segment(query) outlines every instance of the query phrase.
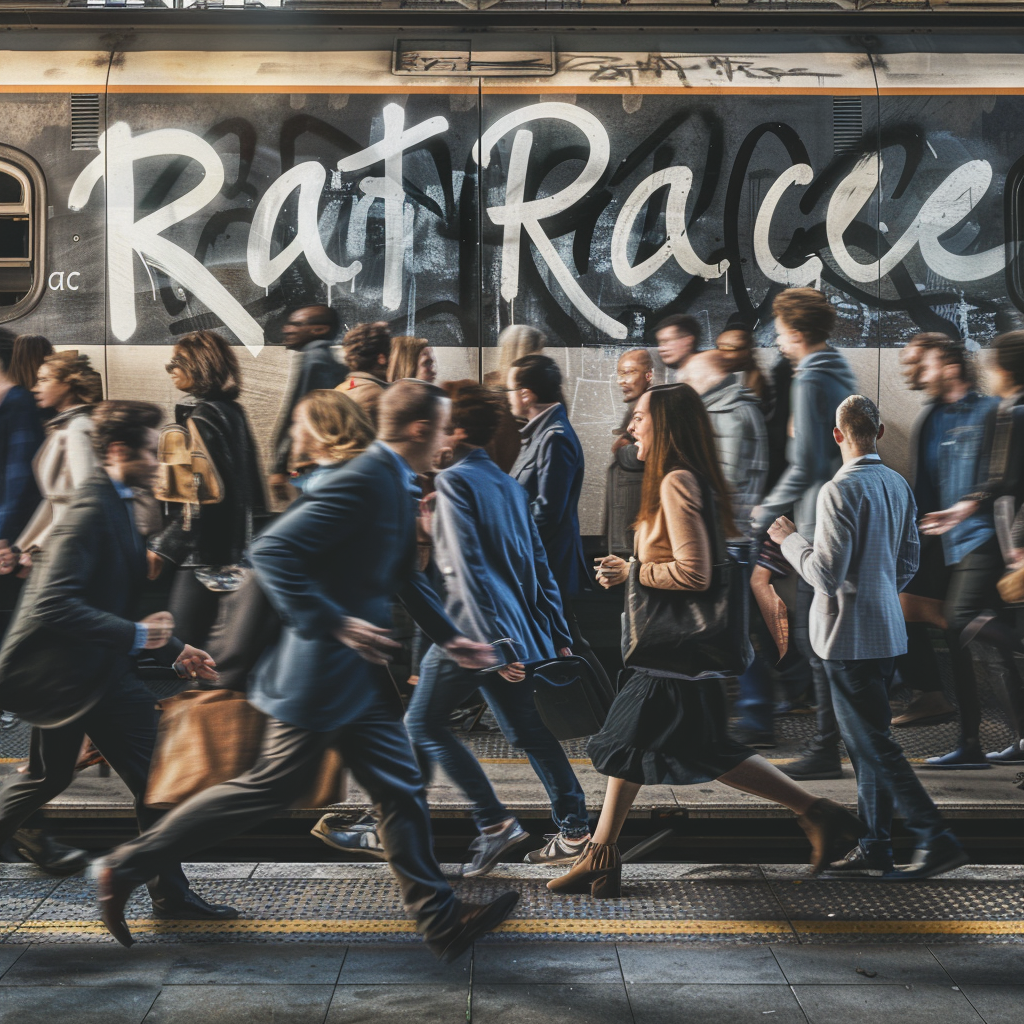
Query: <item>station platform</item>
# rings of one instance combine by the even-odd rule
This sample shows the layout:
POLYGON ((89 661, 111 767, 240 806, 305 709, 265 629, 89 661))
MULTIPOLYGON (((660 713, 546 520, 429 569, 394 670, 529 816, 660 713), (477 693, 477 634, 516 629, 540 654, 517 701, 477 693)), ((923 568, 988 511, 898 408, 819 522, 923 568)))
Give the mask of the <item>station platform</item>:
POLYGON ((801 866, 626 865, 622 898, 552 897, 543 884, 560 869, 502 864, 487 878, 454 882, 461 897, 480 901, 513 887, 522 895, 513 917, 453 965, 439 965, 414 933, 386 867, 379 864, 202 863, 185 867, 203 897, 236 905, 244 916, 233 922, 153 922, 144 890, 130 902, 126 916, 138 943, 130 950, 116 945, 96 918, 94 885, 83 878, 48 879, 26 865, 0 865, 0 1021, 72 1024, 399 1024, 545 1024, 562 1019, 583 1024, 726 1024, 770 1018, 777 1024, 1017 1024, 1024 988, 1024 868, 971 866, 926 883, 817 882, 801 866))

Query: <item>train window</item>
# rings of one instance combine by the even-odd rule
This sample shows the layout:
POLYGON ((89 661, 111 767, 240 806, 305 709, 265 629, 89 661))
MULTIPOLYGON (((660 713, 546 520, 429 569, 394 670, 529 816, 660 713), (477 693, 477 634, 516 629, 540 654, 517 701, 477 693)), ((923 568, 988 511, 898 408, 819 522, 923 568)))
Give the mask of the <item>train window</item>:
POLYGON ((42 293, 42 219, 39 215, 45 198, 42 174, 31 160, 5 146, 0 146, 0 321, 10 320, 22 315, 37 302, 42 293))

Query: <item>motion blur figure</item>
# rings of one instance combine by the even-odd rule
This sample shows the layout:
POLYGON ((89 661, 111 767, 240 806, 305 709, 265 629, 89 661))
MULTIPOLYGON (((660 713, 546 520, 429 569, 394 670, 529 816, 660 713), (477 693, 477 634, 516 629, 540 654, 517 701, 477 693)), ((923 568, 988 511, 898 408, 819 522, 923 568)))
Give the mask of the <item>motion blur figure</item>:
POLYGON ((607 475, 606 512, 607 552, 628 556, 633 550, 633 527, 640 505, 643 465, 636 457, 636 445, 629 431, 636 402, 644 392, 652 386, 654 373, 653 359, 647 349, 634 349, 621 354, 617 364, 616 381, 626 407, 622 421, 612 432, 617 436, 611 447, 613 458, 607 475))
POLYGON ((684 379, 686 364, 699 347, 701 336, 700 325, 696 318, 685 314, 674 314, 665 318, 656 325, 654 331, 659 358, 664 366, 672 372, 676 381, 684 379))
MULTIPOLYGON (((513 909, 518 894, 507 893, 485 906, 459 902, 436 864, 423 781, 402 720, 401 701, 384 668, 398 644, 388 636, 393 598, 398 594, 428 635, 467 669, 485 668, 494 659, 489 647, 461 637, 415 564, 417 473, 428 471, 447 436, 450 403, 441 390, 421 381, 400 381, 384 394, 380 408, 380 440, 351 460, 322 453, 322 464, 303 481, 303 494, 252 543, 249 556, 265 593, 284 622, 280 638, 255 668, 248 693, 250 702, 268 716, 260 752, 253 768, 240 777, 200 792, 171 812, 155 828, 106 856, 100 871, 100 908, 104 922, 121 943, 131 943, 123 909, 134 888, 174 859, 225 840, 284 810, 312 784, 325 751, 340 746, 348 769, 374 802, 386 857, 401 888, 405 904, 434 953, 447 960, 455 959, 481 934, 498 926, 513 909)), ((338 393, 335 402, 350 401, 338 393)))
POLYGON ((414 336, 398 335, 391 338, 391 350, 387 373, 387 380, 392 383, 401 379, 418 379, 431 383, 435 382, 437 375, 435 355, 428 339, 414 336))
POLYGON ((347 379, 336 388, 358 404, 367 414, 375 427, 377 422, 377 408, 389 380, 388 371, 391 356, 392 338, 386 322, 358 324, 346 333, 341 343, 348 372, 347 379))

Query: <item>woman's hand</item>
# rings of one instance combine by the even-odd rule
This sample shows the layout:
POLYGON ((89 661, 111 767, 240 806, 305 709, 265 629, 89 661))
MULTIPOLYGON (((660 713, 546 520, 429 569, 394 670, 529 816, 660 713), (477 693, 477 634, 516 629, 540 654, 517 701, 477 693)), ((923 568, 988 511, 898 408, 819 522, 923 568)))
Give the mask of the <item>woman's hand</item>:
POLYGON ((595 577, 598 583, 605 589, 624 583, 628 577, 629 563, 620 557, 613 555, 609 555, 595 560, 595 577))
POLYGON ((186 644, 173 667, 183 678, 200 679, 214 681, 219 678, 213 658, 206 652, 186 644))
POLYGON ((960 501, 947 509, 926 514, 919 522, 919 529, 922 534, 929 535, 942 535, 962 522, 977 511, 978 503, 974 501, 960 501))
POLYGON ((786 517, 778 517, 768 528, 768 537, 775 543, 781 546, 784 540, 789 536, 796 533, 796 528, 793 522, 786 517))
POLYGON ((147 579, 151 581, 157 579, 163 570, 164 562, 163 558, 155 552, 151 550, 147 550, 146 554, 147 560, 147 579))

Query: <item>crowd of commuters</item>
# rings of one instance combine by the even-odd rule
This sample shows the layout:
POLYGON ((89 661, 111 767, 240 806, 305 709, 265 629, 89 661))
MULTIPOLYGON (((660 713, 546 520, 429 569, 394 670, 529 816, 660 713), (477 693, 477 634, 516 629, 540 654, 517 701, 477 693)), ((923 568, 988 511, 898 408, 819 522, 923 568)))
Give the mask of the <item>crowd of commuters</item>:
POLYGON ((89 858, 46 835, 37 812, 70 783, 76 768, 102 757, 134 793, 140 835, 96 863, 101 918, 121 943, 132 944, 123 909, 134 888, 147 883, 157 917, 233 918, 234 908, 207 904, 188 887, 180 862, 286 809, 313 785, 326 752, 337 747, 375 811, 357 824, 325 816, 313 833, 340 851, 365 850, 388 861, 419 930, 436 954, 450 960, 513 911, 515 891, 479 905, 458 900, 434 857, 424 773, 436 762, 467 797, 479 832, 462 875, 481 876, 529 837, 451 727, 453 711, 482 700, 510 744, 524 750, 548 796, 557 832, 526 860, 569 867, 550 890, 617 896, 622 868, 616 840, 642 785, 719 782, 789 807, 810 840, 815 873, 893 880, 932 877, 967 859, 889 729, 959 718, 960 744, 929 759, 929 768, 953 770, 1024 760, 1023 624, 999 597, 999 585, 1024 567, 1024 331, 1000 336, 991 347, 992 395, 978 387, 976 362, 954 338, 919 333, 900 353, 907 386, 928 396, 912 442, 911 483, 883 464, 875 447, 885 428, 843 355, 829 345, 836 309, 820 291, 783 290, 773 302, 779 361, 760 364, 750 325, 731 320, 707 350, 697 318, 674 314, 655 326, 651 347, 622 352, 615 377, 626 408, 614 432, 607 482, 606 551, 588 568, 578 519, 585 460, 564 396, 562 372, 538 329, 515 324, 499 337, 498 366, 481 380, 437 383, 438 363, 428 338, 392 335, 386 322, 358 324, 342 336, 336 310, 314 305, 292 311, 280 331, 290 365, 265 476, 242 401, 244 381, 234 348, 212 330, 179 337, 165 370, 181 397, 171 423, 150 403, 103 400, 101 375, 77 352, 54 353, 46 338, 0 336, 0 701, 33 726, 28 766, 0 784, 0 839, 54 875, 80 870, 89 858), (257 760, 241 775, 201 790, 166 814, 144 803, 160 719, 139 663, 189 686, 238 688, 267 719, 257 760), (580 781, 533 699, 533 669, 571 656, 589 665, 589 685, 604 722, 587 749, 608 790, 593 828, 580 781), (624 667, 614 686, 575 618, 574 597, 593 585, 625 589, 624 667), (1015 741, 1003 751, 984 752, 975 647, 984 643, 1002 663, 1015 741), (774 718, 803 699, 816 709, 815 737, 800 758, 777 768, 756 752, 774 746, 774 718), (858 779, 858 815, 806 791, 800 781, 841 777, 841 740, 858 779), (401 646, 390 626, 399 603, 413 624, 410 682, 391 674, 401 646), (890 830, 895 809, 916 839, 910 866, 895 866, 890 830), (942 630, 951 655, 955 706, 944 693, 930 630, 942 630), (166 610, 142 617, 145 579, 170 579, 166 610), (638 595, 662 632, 628 625, 638 595), (895 679, 913 695, 893 721, 889 695, 895 679), (711 640, 724 630, 742 639, 725 654, 711 640))

